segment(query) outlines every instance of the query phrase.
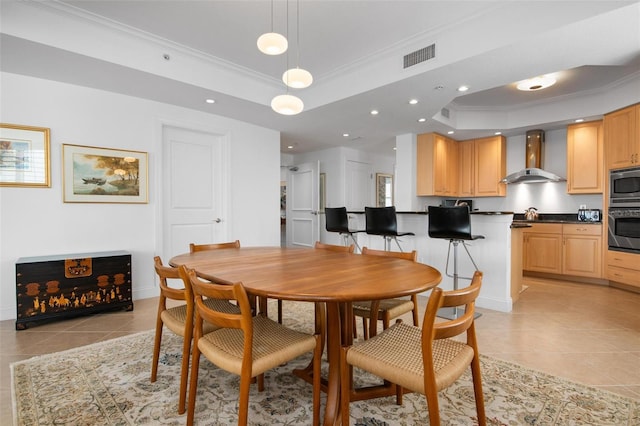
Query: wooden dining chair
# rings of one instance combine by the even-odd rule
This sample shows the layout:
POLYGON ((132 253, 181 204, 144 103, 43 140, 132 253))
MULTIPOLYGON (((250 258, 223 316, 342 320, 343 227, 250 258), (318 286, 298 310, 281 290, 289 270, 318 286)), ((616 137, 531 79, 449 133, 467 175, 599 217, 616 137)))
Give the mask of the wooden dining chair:
POLYGON ((350 371, 353 366, 367 371, 394 384, 398 403, 402 404, 402 393, 405 388, 425 395, 429 414, 430 426, 440 425, 438 392, 454 383, 470 365, 472 375, 478 422, 482 426, 486 424, 480 365, 474 322, 475 302, 479 294, 482 282, 482 272, 476 271, 469 286, 460 290, 445 291, 436 287, 430 295, 423 319, 422 329, 398 322, 374 337, 344 348, 341 352, 341 408, 343 425, 349 425, 349 406, 351 390, 350 371), (440 322, 434 321, 439 307, 464 306, 464 314, 457 319, 440 322), (467 340, 456 340, 452 337, 465 334, 467 340))
POLYGON ((240 248, 240 240, 236 240, 232 242, 217 243, 205 244, 200 244, 190 243, 190 253, 194 253, 196 252, 217 249, 240 248))
MULTIPOLYGON (((183 345, 179 396, 178 413, 182 415, 185 411, 189 361, 193 331, 194 312, 195 312, 193 297, 188 280, 184 281, 180 275, 178 269, 163 265, 160 256, 155 256, 154 261, 155 271, 159 278, 160 293, 157 314, 151 377, 151 382, 156 382, 163 327, 165 326, 174 333, 183 338, 183 345), (167 307, 167 300, 181 301, 185 302, 173 307, 167 307), (179 280, 178 288, 168 284, 179 280)), ((205 302, 227 312, 239 312, 238 306, 228 303, 221 303, 215 300, 205 302)), ((205 332, 210 332, 218 328, 209 323, 205 323, 203 327, 205 332)))
MULTIPOLYGON (((353 314, 357 317, 362 317, 364 339, 369 339, 369 323, 372 335, 377 334, 377 322, 382 320, 383 330, 388 328, 392 319, 397 318, 406 313, 412 312, 413 321, 413 325, 417 327, 419 322, 417 295, 413 294, 409 299, 403 298, 399 298, 370 301, 361 301, 353 302, 353 314), (372 317, 371 312, 377 312, 376 318, 372 317)), ((398 252, 375 250, 363 246, 362 255, 381 256, 417 261, 417 251, 405 252, 398 252)), ((388 285, 393 286, 392 281, 388 285)))
POLYGON ((264 388, 264 372, 279 366, 306 353, 313 352, 313 425, 319 424, 321 343, 320 334, 313 335, 292 330, 262 315, 253 316, 246 291, 241 282, 231 283, 223 280, 203 281, 196 276, 194 272, 181 265, 180 274, 185 280, 189 280, 193 290, 196 308, 194 346, 192 353, 192 370, 189 393, 187 425, 193 425, 198 382, 198 373, 201 354, 218 367, 222 369, 240 376, 238 425, 247 425, 250 383, 253 377, 257 377, 258 391, 264 388), (234 301, 239 307, 240 313, 228 313, 212 308, 205 302, 211 299, 228 303, 234 301), (216 331, 205 333, 204 320, 220 328, 216 331))
POLYGON ((353 244, 347 246, 345 245, 336 245, 323 243, 319 241, 316 241, 313 248, 318 249, 329 250, 338 252, 353 253, 354 253, 355 249, 355 245, 353 244))

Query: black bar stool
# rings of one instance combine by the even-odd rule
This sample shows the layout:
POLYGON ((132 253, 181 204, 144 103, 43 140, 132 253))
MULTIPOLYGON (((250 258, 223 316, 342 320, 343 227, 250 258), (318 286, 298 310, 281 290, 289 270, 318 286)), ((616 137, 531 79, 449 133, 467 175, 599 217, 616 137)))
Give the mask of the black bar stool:
POLYGON ((362 230, 349 230, 348 217, 346 207, 339 207, 333 208, 325 207, 325 227, 328 232, 337 232, 343 237, 345 246, 349 245, 348 241, 350 237, 360 253, 361 249, 353 234, 366 231, 362 230))
POLYGON ((397 225, 396 210, 394 206, 389 207, 365 207, 366 233, 370 235, 381 235, 385 240, 385 250, 390 252, 391 240, 395 240, 401 252, 403 251, 398 241, 397 237, 404 236, 412 236, 416 234, 409 232, 397 232, 397 225))
MULTIPOLYGON (((449 277, 453 278, 453 289, 458 290, 458 279, 464 279, 472 280, 472 277, 459 277, 458 272, 458 246, 461 242, 476 271, 479 270, 466 245, 465 241, 480 239, 484 239, 484 235, 471 235, 470 213, 468 205, 450 206, 446 207, 432 206, 428 206, 428 233, 431 238, 448 239, 449 245, 445 270, 445 274, 449 277), (451 246, 452 244, 454 249, 453 270, 453 275, 449 274, 448 270, 451 246)), ((438 316, 443 318, 454 319, 458 318, 458 307, 442 309, 438 312, 438 316)), ((477 312, 476 317, 481 316, 477 312)))

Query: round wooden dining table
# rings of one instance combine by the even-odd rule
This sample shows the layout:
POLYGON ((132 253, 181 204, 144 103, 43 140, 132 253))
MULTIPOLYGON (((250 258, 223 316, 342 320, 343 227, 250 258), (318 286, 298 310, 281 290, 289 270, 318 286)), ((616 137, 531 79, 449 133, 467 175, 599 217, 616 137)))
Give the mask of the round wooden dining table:
POLYGON ((340 423, 340 346, 350 344, 353 338, 351 303, 355 301, 385 299, 411 295, 431 289, 439 284, 442 278, 439 271, 428 265, 390 257, 360 255, 312 248, 244 247, 236 249, 211 250, 179 255, 172 258, 169 263, 175 267, 182 265, 192 269, 203 279, 221 279, 231 282, 242 282, 248 293, 264 300, 273 299, 324 303, 326 307, 326 340, 329 371, 326 383, 327 399, 324 416, 324 425, 334 425, 340 423))

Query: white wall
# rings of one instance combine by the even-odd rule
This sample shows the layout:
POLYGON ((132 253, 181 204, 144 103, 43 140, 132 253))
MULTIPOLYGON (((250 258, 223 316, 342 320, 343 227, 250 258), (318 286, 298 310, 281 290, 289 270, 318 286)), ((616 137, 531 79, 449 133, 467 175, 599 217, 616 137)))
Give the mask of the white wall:
POLYGON ((156 296, 157 288, 152 264, 154 255, 161 254, 160 238, 161 154, 160 123, 165 122, 227 134, 230 142, 229 171, 230 216, 227 220, 229 239, 240 239, 243 245, 280 245, 279 209, 280 157, 278 132, 217 116, 164 104, 87 88, 6 73, 1 73, 0 122, 51 128, 51 188, 26 188, 0 187, 0 320, 15 318, 15 261, 20 257, 115 250, 126 250, 132 253, 132 275, 134 299, 156 296), (80 204, 62 203, 61 147, 63 143, 136 150, 148 152, 149 168, 149 204, 80 204))

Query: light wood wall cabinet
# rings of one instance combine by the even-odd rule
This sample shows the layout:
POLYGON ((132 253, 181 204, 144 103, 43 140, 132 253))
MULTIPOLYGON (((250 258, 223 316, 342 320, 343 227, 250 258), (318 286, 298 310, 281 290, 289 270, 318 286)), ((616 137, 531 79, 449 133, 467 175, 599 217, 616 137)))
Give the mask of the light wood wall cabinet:
POLYGON ((463 197, 506 196, 506 185, 499 182, 506 174, 506 138, 499 136, 486 138, 454 142, 457 146, 457 150, 451 150, 455 153, 449 156, 452 160, 457 154, 457 167, 449 169, 457 172, 457 179, 449 175, 449 183, 459 182, 456 194, 448 194, 463 197))
POLYGON ((523 269, 529 271, 595 278, 602 278, 602 224, 575 224, 539 223, 523 230, 523 269))
POLYGON ((458 149, 457 142, 451 139, 435 133, 419 134, 417 140, 417 152, 416 191, 418 196, 457 196, 458 188, 458 149))
POLYGON ((579 194, 602 193, 603 189, 604 164, 603 157, 603 128, 602 121, 591 122, 569 125, 567 129, 567 192, 571 194, 579 194))
POLYGON ((506 184, 500 183, 500 181, 506 174, 506 139, 502 136, 496 136, 494 137, 484 138, 475 140, 475 156, 474 165, 475 187, 475 196, 506 196, 506 184))
POLYGON ((458 143, 459 163, 459 197, 472 197, 476 196, 475 187, 475 140, 469 140, 467 141, 462 141, 458 143))
POLYGON ((640 264, 638 261, 638 255, 629 253, 610 250, 607 251, 607 278, 612 281, 629 285, 640 288, 640 264))
POLYGON ((608 169, 614 169, 640 165, 640 103, 632 106, 604 115, 604 131, 606 143, 606 163, 608 169))

